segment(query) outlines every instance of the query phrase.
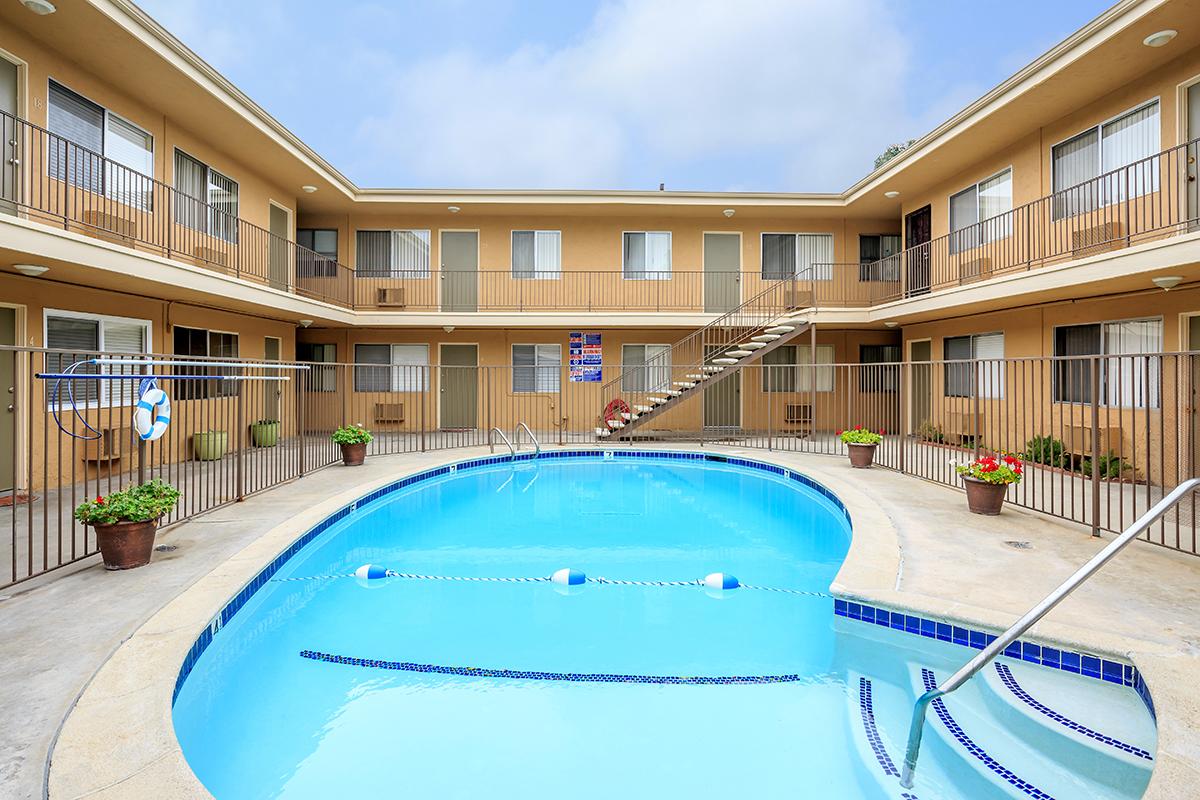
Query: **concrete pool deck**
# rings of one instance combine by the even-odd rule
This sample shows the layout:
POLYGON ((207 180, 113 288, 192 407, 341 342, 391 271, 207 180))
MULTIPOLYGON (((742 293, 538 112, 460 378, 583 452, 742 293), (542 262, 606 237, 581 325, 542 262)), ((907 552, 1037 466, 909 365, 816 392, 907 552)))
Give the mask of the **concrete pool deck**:
MULTIPOLYGON (((407 473, 487 453, 486 447, 433 453, 374 457, 357 469, 331 468, 164 531, 159 542, 179 547, 172 553, 157 553, 150 568, 110 575, 97 565, 15 594, 0 603, 0 635, 6 656, 0 663, 0 778, 7 797, 99 797, 207 797, 178 750, 170 720, 171 692, 183 655, 217 610, 267 562, 309 526, 356 497, 407 473)), ((856 523, 851 553, 833 588, 844 595, 993 629, 1003 628, 1103 545, 1082 527, 1010 507, 998 518, 971 516, 960 492, 884 470, 852 471, 843 458, 708 446, 707 451, 772 462, 804 472, 839 494, 856 523), (1015 549, 1007 541, 1029 542, 1029 548, 1015 549)), ((1200 778, 1200 704, 1191 688, 1200 685, 1200 579, 1200 559, 1136 543, 1035 629, 1033 638, 1132 660, 1147 679, 1158 710, 1159 740, 1154 774, 1147 798, 1190 798, 1200 778)))

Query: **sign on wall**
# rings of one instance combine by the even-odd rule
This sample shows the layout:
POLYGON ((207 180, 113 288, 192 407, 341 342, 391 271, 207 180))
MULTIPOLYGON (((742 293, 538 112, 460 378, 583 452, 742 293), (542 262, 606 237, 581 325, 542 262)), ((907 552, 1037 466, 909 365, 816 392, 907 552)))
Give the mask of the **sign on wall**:
POLYGON ((569 382, 591 382, 598 383, 602 381, 602 358, 601 333, 570 332, 568 350, 569 358, 569 382))

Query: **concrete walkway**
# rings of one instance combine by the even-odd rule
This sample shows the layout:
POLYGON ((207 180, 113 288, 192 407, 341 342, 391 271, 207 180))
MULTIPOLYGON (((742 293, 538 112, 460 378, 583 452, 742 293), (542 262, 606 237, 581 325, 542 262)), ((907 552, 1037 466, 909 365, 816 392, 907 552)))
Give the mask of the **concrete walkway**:
MULTIPOLYGON (((0 600, 0 781, 6 798, 42 798, 46 763, 56 732, 76 697, 116 647, 168 601, 271 528, 320 501, 374 480, 487 452, 486 448, 433 453, 374 457, 363 468, 331 468, 163 532, 159 542, 179 549, 157 554, 151 567, 127 573, 107 574, 98 564, 0 600)), ((1012 508, 996 519, 968 515, 961 492, 885 470, 852 471, 843 458, 716 447, 708 449, 791 465, 833 485, 851 485, 869 498, 895 526, 900 553, 882 553, 873 597, 945 615, 999 625, 1007 624, 1103 545, 1082 527, 1012 508)), ((1200 604, 1200 560, 1147 545, 1136 545, 1062 606, 1037 631, 1058 639, 1086 639, 1095 649, 1147 653, 1162 663, 1161 673, 1192 681, 1200 668, 1200 620, 1193 612, 1200 604)), ((1200 783, 1200 751, 1176 764, 1200 783)), ((1178 708, 1173 715, 1197 720, 1197 708, 1178 708)))

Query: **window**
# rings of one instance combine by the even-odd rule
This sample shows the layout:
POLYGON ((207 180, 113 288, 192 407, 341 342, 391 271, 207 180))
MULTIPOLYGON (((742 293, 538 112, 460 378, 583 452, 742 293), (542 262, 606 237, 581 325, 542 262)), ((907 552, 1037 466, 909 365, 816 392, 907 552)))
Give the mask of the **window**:
POLYGON ((374 277, 387 277, 421 279, 428 278, 430 273, 431 230, 405 230, 360 230, 356 232, 356 276, 361 278, 374 277))
POLYGON ((512 349, 513 379, 513 393, 558 392, 560 384, 561 360, 561 347, 557 344, 513 344, 512 349))
POLYGON ((859 281, 899 281, 899 258, 901 237, 897 235, 859 235, 859 260, 860 266, 859 281))
POLYGON ((815 392, 833 392, 834 386, 834 345, 817 345, 815 367, 810 358, 811 349, 810 345, 784 345, 762 356, 763 370, 762 392, 767 393, 813 392, 813 379, 815 375, 815 392))
POLYGON ((511 276, 518 279, 555 279, 560 276, 561 260, 561 231, 512 231, 511 276))
POLYGON ((767 280, 780 280, 795 277, 816 280, 832 280, 833 244, 833 234, 781 233, 763 233, 762 238, 762 279, 767 280))
MULTIPOLYGON (((175 325, 173 329, 173 355, 184 357, 210 357, 216 359, 237 359, 239 352, 239 339, 236 333, 223 332, 192 328, 175 325)), ((201 399, 209 397, 225 397, 237 395, 239 390, 238 382, 222 380, 205 381, 181 380, 174 392, 179 399, 201 399)), ((173 368, 177 374, 222 376, 239 374, 241 368, 229 367, 180 366, 173 368)))
POLYGON ((1011 236, 1012 219, 1009 213, 1012 209, 1012 172, 1009 168, 950 197, 950 232, 949 247, 951 255, 975 248, 983 244, 1011 236))
POLYGON ((296 228, 296 241, 299 246, 306 249, 299 252, 298 257, 297 272, 300 277, 332 277, 337 275, 338 247, 338 230, 332 229, 296 228))
POLYGON ((1065 359, 1055 362, 1053 395, 1056 402, 1092 403, 1093 364, 1098 362, 1100 395, 1098 402, 1103 405, 1137 408, 1158 408, 1160 404, 1161 359, 1147 355, 1162 351, 1162 319, 1141 319, 1059 327, 1055 329, 1055 356, 1114 356, 1102 359, 1065 359))
POLYGON ((153 137, 141 128, 51 80, 49 87, 48 129, 65 142, 56 140, 51 143, 49 157, 49 173, 51 177, 105 196, 140 210, 150 210, 152 202, 153 137))
POLYGON ((629 392, 651 392, 671 387, 670 345, 662 344, 625 344, 622 349, 621 390, 629 392))
POLYGON ((333 392, 337 390, 337 368, 331 365, 336 361, 336 344, 296 342, 297 360, 303 362, 312 362, 307 374, 307 387, 310 391, 323 392, 333 392))
POLYGON ((424 344, 355 344, 355 364, 354 389, 358 392, 425 392, 427 388, 429 368, 429 346, 424 344))
POLYGON ((175 221, 190 228, 207 233, 226 242, 237 243, 238 237, 239 187, 235 181, 176 148, 174 163, 175 221))
MULTIPOLYGON (((45 347, 50 350, 66 351, 46 353, 45 363, 47 372, 62 372, 71 364, 99 352, 110 355, 127 354, 144 355, 150 351, 150 322, 145 320, 100 316, 48 310, 45 317, 45 347)), ((60 389, 59 406, 70 405, 70 396, 79 404, 98 402, 105 405, 131 405, 136 402, 137 381, 101 381, 79 380, 70 382, 71 395, 67 394, 66 381, 60 389)), ((74 371, 81 374, 133 374, 143 370, 110 365, 84 365, 74 371)))
POLYGON ((944 361, 951 362, 979 361, 983 363, 948 363, 944 364, 945 396, 958 397, 1004 398, 1004 366, 1002 360, 1004 356, 1004 333, 986 334, 945 338, 944 343, 944 361))
POLYGON ((1158 100, 1154 100, 1115 119, 1083 132, 1052 148, 1052 178, 1054 194, 1053 218, 1062 219, 1124 200, 1127 185, 1132 198, 1157 191, 1159 187, 1159 160, 1150 158, 1161 149, 1158 100), (1106 175, 1129 165, 1131 169, 1106 175))
POLYGON ((623 237, 623 274, 625 279, 642 280, 669 280, 672 267, 672 234, 668 232, 624 232, 623 237))
POLYGON ((860 365, 889 365, 859 367, 859 391, 865 393, 892 392, 898 391, 899 381, 899 369, 898 362, 902 359, 900 345, 875 345, 860 345, 859 352, 860 365))

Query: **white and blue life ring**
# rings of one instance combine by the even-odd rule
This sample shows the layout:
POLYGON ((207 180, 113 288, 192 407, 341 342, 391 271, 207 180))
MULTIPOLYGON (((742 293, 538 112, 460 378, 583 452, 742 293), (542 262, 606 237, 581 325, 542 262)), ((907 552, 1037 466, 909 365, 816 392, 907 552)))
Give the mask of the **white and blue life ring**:
POLYGON ((164 391, 150 380, 142 383, 142 391, 133 414, 133 426, 142 441, 154 441, 162 437, 168 428, 171 417, 170 400, 164 391))

